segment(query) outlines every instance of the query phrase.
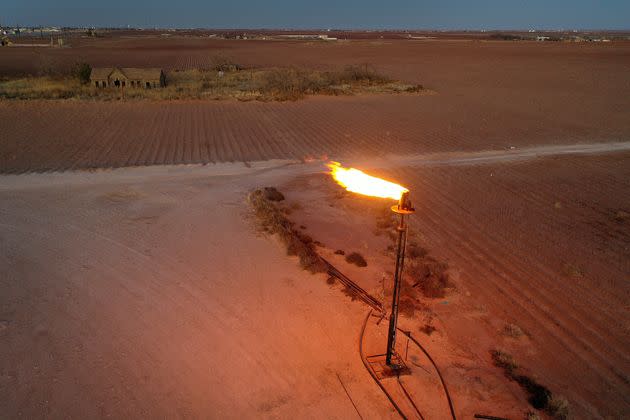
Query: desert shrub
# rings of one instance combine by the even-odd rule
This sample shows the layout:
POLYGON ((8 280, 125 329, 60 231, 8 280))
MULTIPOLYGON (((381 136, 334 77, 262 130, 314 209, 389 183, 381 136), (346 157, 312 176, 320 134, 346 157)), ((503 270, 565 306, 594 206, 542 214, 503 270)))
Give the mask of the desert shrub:
MULTIPOLYGON (((443 298, 446 294, 446 289, 450 287, 450 278, 447 271, 449 266, 445 263, 439 262, 428 256, 411 259, 407 273, 411 277, 414 287, 418 287, 422 292, 425 297, 434 298, 443 298)), ((417 250, 418 254, 422 254, 422 250, 417 250)))
POLYGON ((355 291, 348 287, 344 285, 342 289, 342 293, 351 299, 351 301, 353 301, 357 300, 357 295, 355 291))
POLYGON ((524 334, 523 333, 522 329, 518 326, 514 324, 506 324, 503 330, 503 334, 509 337, 516 338, 520 337, 524 334))
POLYGON ((569 263, 563 265, 562 271, 565 276, 570 277, 578 278, 583 276, 583 270, 579 266, 569 263))
POLYGON ((526 413, 525 419, 528 420, 541 420, 541 418, 537 413, 530 411, 526 413))
POLYGON ((505 374, 511 375, 514 371, 514 370, 518 368, 518 365, 510 354, 504 351, 495 349, 491 351, 492 360, 496 366, 502 368, 507 373, 505 374))
POLYGON ((345 67, 343 71, 331 72, 326 73, 327 81, 331 84, 347 84, 359 82, 371 84, 380 83, 386 83, 392 81, 389 78, 377 72, 374 67, 368 64, 361 65, 350 65, 345 67))
POLYGON ((90 77, 92 69, 88 63, 83 62, 75 63, 72 71, 72 75, 77 79, 78 79, 80 83, 84 84, 88 84, 90 81, 90 77))
POLYGON ((293 223, 277 208, 273 201, 267 199, 263 190, 257 190, 248 195, 248 200, 263 230, 271 234, 277 234, 283 244, 285 245, 288 255, 297 256, 301 267, 306 270, 312 273, 325 272, 327 267, 318 254, 315 248, 312 238, 300 232, 293 227, 293 223))
POLYGON ((515 375, 511 373, 511 378, 517 382, 528 394, 528 401, 535 409, 546 409, 551 397, 551 392, 544 386, 540 384, 533 379, 525 375, 515 375))
POLYGON ((354 264, 359 267, 366 267, 367 263, 364 257, 360 254, 356 252, 353 252, 348 255, 345 258, 348 263, 354 264))
POLYGON ((241 70, 243 68, 232 59, 228 57, 222 55, 218 55, 211 58, 210 62, 211 62, 210 68, 215 71, 229 72, 241 70))
POLYGON ((323 72, 294 68, 278 68, 263 72, 259 75, 257 87, 264 97, 279 100, 297 100, 309 94, 347 94, 352 93, 351 87, 360 84, 374 85, 392 82, 392 80, 382 75, 368 65, 350 66, 340 71, 323 72))
POLYGON ((433 326, 429 324, 426 324, 422 327, 420 327, 420 331, 424 333, 429 336, 434 332, 436 331, 436 328, 433 326))
POLYGON ((4 80, 0 81, 0 97, 8 99, 63 99, 75 97, 90 96, 89 89, 82 85, 77 80, 68 80, 57 77, 46 76, 42 77, 4 80))
POLYGON ((569 405, 567 400, 562 397, 554 397, 551 391, 546 387, 527 375, 517 374, 519 366, 510 354, 500 350, 495 349, 490 352, 495 365, 503 369, 506 376, 520 385, 528 394, 528 401, 535 409, 545 410, 556 419, 563 420, 567 418, 569 413, 569 405))
POLYGON ((414 316, 415 312, 418 308, 418 303, 412 294, 401 294, 399 304, 399 312, 406 317, 411 318, 414 316))
POLYGON ((303 233, 299 231, 295 231, 295 235, 304 243, 308 244, 312 243, 315 245, 316 245, 316 241, 314 241, 312 237, 307 234, 303 233))
POLYGON ((415 259, 422 258, 426 257, 428 254, 428 250, 427 250, 421 246, 416 242, 412 242, 407 246, 406 251, 406 256, 411 259, 415 259))
POLYGON ((442 274, 438 276, 431 276, 427 277, 420 283, 420 287, 425 297, 434 298, 441 298, 445 297, 446 293, 445 289, 448 287, 448 276, 442 274))
POLYGON ((630 219, 630 213, 627 212, 623 210, 620 210, 615 213, 614 220, 619 223, 622 223, 629 219, 630 219))
POLYGON ((569 404, 567 400, 563 396, 554 397, 552 396, 549 400, 546 408, 547 412, 555 418, 559 420, 566 420, 569 416, 569 404))
MULTIPOLYGON (((168 86, 158 89, 130 89, 125 92, 125 99, 173 100, 178 99, 219 99, 234 98, 242 101, 253 100, 269 101, 274 100, 296 100, 312 94, 344 95, 358 92, 379 93, 397 93, 417 91, 416 87, 393 81, 381 75, 368 65, 352 66, 340 71, 323 72, 310 69, 288 68, 252 69, 245 71, 236 71, 242 68, 230 59, 222 56, 213 57, 210 69, 174 70, 167 72, 168 86)), ((88 63, 79 63, 72 67, 61 61, 57 57, 42 54, 39 58, 38 76, 65 80, 66 84, 78 81, 84 84, 89 82, 91 70, 88 63)), ((89 92, 80 91, 72 94, 72 89, 66 89, 64 94, 51 95, 44 92, 39 97, 33 86, 39 81, 33 79, 11 97, 13 98, 30 98, 53 99, 59 97, 88 97, 104 99, 120 98, 120 91, 105 89, 99 90, 93 89, 89 92)), ((24 78, 27 83, 31 80, 24 78)))
POLYGON ((520 36, 511 34, 501 33, 495 33, 491 35, 490 34, 490 38, 494 40, 502 40, 511 41, 520 40, 523 38, 520 36))
POLYGON ((264 96, 279 100, 295 100, 303 98, 307 94, 318 93, 323 85, 316 73, 296 68, 279 68, 270 70, 261 74, 258 80, 258 88, 264 96))
POLYGON ((282 201, 285 199, 284 195, 280 192, 274 187, 265 187, 263 190, 264 197, 268 200, 273 201, 282 201))

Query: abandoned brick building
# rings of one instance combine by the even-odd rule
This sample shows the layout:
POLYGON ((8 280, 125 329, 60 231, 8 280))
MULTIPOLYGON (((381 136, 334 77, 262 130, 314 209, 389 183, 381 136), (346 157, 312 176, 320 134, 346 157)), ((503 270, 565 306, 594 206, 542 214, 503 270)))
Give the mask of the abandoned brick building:
POLYGON ((158 68, 120 68, 114 67, 112 68, 93 68, 91 72, 90 79, 92 85, 98 88, 114 87, 115 88, 147 88, 145 89, 164 87, 166 83, 164 72, 158 68))

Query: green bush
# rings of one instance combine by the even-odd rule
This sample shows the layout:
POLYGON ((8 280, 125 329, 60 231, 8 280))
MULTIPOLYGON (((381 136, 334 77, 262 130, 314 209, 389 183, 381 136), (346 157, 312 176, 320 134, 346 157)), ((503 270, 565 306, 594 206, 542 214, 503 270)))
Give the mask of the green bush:
POLYGON ((73 76, 77 78, 82 84, 87 84, 90 82, 90 78, 92 69, 88 63, 82 62, 80 63, 76 63, 73 69, 73 76))

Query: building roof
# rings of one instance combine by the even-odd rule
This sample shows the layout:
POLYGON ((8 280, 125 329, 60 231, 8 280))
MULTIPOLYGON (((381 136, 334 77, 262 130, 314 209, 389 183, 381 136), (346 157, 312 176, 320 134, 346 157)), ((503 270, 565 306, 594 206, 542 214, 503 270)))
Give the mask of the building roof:
POLYGON ((114 70, 116 69, 123 73, 127 78, 137 80, 149 80, 160 79, 163 70, 159 68, 126 68, 108 67, 102 68, 98 67, 92 69, 90 79, 107 79, 114 70))
POLYGON ((113 70, 113 68, 92 68, 90 76, 93 79, 107 79, 113 70))

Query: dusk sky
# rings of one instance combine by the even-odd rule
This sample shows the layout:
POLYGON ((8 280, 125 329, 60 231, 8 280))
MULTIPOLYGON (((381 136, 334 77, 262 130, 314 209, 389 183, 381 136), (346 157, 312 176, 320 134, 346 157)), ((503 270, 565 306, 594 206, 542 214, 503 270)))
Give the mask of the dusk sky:
POLYGON ((398 28, 455 29, 524 29, 533 28, 566 29, 630 29, 630 0, 602 0, 598 1, 580 0, 449 0, 415 1, 351 0, 345 1, 323 0, 299 2, 284 0, 243 0, 237 1, 171 0, 135 1, 111 0, 105 3, 86 0, 57 0, 7 1, 0 10, 0 25, 112 26, 155 27, 258 28, 355 28, 394 29, 398 28))

